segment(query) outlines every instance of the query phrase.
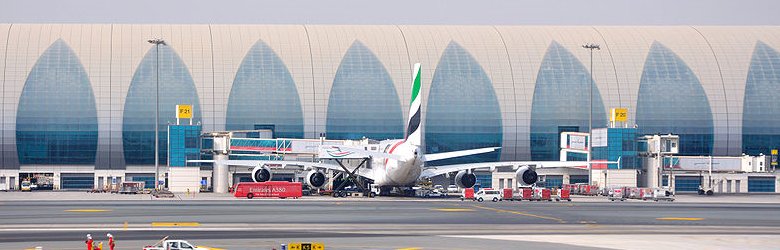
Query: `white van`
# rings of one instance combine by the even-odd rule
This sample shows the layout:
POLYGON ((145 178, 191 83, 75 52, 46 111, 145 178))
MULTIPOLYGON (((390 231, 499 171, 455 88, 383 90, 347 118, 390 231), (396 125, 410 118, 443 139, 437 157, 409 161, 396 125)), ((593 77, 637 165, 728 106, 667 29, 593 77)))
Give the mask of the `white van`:
POLYGON ((502 198, 501 191, 497 190, 489 189, 481 189, 474 196, 477 201, 482 202, 486 200, 492 200, 493 202, 497 202, 501 200, 502 200, 502 198))

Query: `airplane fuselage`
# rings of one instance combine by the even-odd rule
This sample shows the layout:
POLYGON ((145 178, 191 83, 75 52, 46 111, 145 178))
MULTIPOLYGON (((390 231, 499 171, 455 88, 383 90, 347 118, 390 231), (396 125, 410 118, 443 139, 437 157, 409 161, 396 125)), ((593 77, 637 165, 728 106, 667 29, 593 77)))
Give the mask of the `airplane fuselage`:
POLYGON ((423 167, 423 161, 421 157, 420 147, 411 144, 402 140, 387 140, 380 143, 379 151, 385 153, 399 156, 399 160, 387 158, 374 158, 371 165, 375 168, 374 175, 374 183, 379 186, 413 186, 419 180, 423 167))

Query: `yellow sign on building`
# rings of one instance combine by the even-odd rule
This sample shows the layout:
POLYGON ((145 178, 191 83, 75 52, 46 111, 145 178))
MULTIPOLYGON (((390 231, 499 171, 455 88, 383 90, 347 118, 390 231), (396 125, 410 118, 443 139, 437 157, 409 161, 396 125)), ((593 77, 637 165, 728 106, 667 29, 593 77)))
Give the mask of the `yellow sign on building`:
POLYGON ((612 108, 611 111, 610 121, 613 122, 623 122, 627 121, 628 112, 628 108, 612 108))
POLYGON ((176 105, 177 112, 176 114, 176 118, 179 119, 192 119, 192 105, 180 104, 181 105, 176 105))

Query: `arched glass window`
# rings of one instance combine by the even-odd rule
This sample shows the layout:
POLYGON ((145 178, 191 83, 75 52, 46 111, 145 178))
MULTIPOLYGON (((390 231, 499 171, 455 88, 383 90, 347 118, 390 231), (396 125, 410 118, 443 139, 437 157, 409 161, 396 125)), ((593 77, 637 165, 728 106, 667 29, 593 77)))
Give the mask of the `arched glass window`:
MULTIPOLYGON (((532 160, 554 161, 559 160, 560 144, 560 132, 588 132, 588 125, 590 113, 590 93, 591 77, 588 71, 577 58, 557 42, 553 41, 548 48, 540 67, 537 77, 533 98, 531 114, 531 152, 532 160)), ((593 82, 593 128, 606 127, 606 116, 604 106, 597 86, 593 82)))
POLYGON ((275 52, 262 41, 258 41, 249 51, 244 58, 236 74, 231 90, 227 108, 226 125, 226 130, 248 130, 255 129, 255 125, 273 125, 276 138, 303 138, 303 117, 301 104, 296 86, 288 69, 275 52))
MULTIPOLYGON (((502 143, 502 118, 498 101, 490 79, 476 60, 463 48, 457 43, 452 40, 444 51, 434 73, 427 103, 427 110, 424 114, 425 118, 425 139, 426 153, 437 153, 487 147, 500 147, 502 143)), ((432 162, 431 165, 437 165, 476 162, 497 161, 500 157, 500 151, 432 162)))
MULTIPOLYGON (((157 77, 158 64, 157 49, 153 45, 143 58, 132 79, 128 93, 125 101, 123 119, 123 146, 126 164, 148 165, 154 163, 154 141, 157 77)), ((197 92, 192 78, 185 64, 171 47, 164 45, 159 45, 159 54, 159 153, 160 165, 167 164, 167 124, 174 124, 176 113, 175 106, 179 104, 191 104, 193 108, 193 120, 197 123, 201 118, 201 111, 197 92)))
POLYGON ((24 85, 18 105, 16 125, 16 139, 18 156, 21 164, 95 164, 98 136, 97 113, 92 87, 88 77, 80 61, 70 47, 63 40, 57 40, 43 53, 33 67, 24 85))
POLYGON ((347 51, 336 73, 329 97, 326 125, 327 138, 332 139, 360 139, 364 137, 377 140, 388 139, 403 139, 403 116, 399 99, 392 80, 382 63, 378 59, 369 49, 359 41, 355 41, 347 51))
POLYGON ((713 119, 707 96, 698 79, 688 66, 673 52, 658 42, 653 42, 645 63, 640 83, 637 106, 636 119, 640 135, 657 134, 680 134, 680 155, 711 155, 713 144, 713 119))

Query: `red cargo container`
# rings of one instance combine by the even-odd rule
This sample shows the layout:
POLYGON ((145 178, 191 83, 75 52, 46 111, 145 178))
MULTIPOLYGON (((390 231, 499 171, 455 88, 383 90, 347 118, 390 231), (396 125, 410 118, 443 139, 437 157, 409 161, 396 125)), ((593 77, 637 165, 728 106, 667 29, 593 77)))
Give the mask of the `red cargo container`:
POLYGON ((234 190, 234 197, 244 197, 251 199, 256 197, 261 198, 298 198, 302 197, 302 183, 298 182, 270 181, 265 182, 242 182, 235 185, 234 190))
POLYGON ((521 199, 525 200, 529 200, 532 199, 533 191, 531 188, 523 188, 521 194, 522 195, 521 199))
POLYGON ((461 200, 468 199, 474 200, 474 189, 472 188, 464 188, 463 191, 462 195, 461 200))
POLYGON ((553 200, 551 198, 551 190, 546 188, 541 190, 541 200, 545 200, 549 201, 553 200))
POLYGON ((504 188, 503 191, 503 200, 513 200, 513 189, 509 188, 504 188))
POLYGON ((559 191, 559 196, 561 200, 564 200, 571 201, 570 194, 570 190, 566 189, 563 189, 559 191))

